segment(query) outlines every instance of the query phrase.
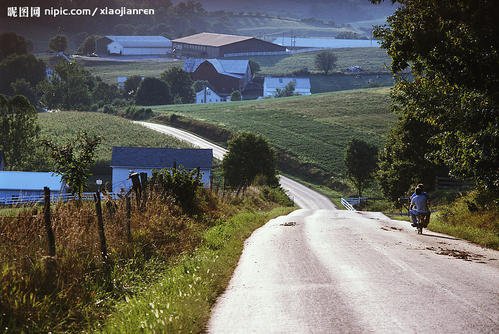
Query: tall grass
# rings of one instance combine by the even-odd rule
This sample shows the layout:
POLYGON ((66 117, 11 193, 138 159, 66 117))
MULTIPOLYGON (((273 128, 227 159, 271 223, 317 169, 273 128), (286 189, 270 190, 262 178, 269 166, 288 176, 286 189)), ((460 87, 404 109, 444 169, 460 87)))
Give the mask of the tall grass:
POLYGON ((229 193, 222 199, 205 190, 199 190, 196 201, 198 208, 195 213, 187 213, 171 197, 159 196, 151 191, 146 210, 133 209, 131 218, 132 240, 127 240, 125 200, 103 202, 104 220, 110 266, 104 265, 101 254, 94 203, 60 203, 52 207, 52 224, 56 238, 56 258, 46 257, 47 244, 43 219, 43 212, 30 210, 19 212, 17 217, 0 217, 0 328, 5 332, 59 332, 88 330, 98 328, 112 311, 116 302, 129 299, 158 282, 158 277, 166 278, 165 268, 181 255, 186 256, 202 245, 205 232, 208 228, 222 224, 230 217, 248 208, 268 210, 278 205, 258 190, 243 199, 234 197, 229 193))

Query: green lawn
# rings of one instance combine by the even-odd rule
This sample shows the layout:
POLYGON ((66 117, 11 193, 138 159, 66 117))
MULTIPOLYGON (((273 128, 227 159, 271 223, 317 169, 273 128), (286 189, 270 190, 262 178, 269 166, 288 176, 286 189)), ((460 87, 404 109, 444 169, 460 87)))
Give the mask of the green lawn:
POLYGON ((180 114, 185 116, 210 122, 234 131, 244 130, 262 134, 276 147, 297 156, 302 163, 313 163, 325 171, 340 175, 345 171, 343 163, 345 147, 349 140, 357 138, 379 145, 383 142, 384 136, 395 119, 389 110, 389 88, 374 88, 285 98, 202 105, 169 105, 152 107, 155 111, 180 114))
POLYGON ((57 141, 73 137, 80 131, 85 131, 90 134, 95 134, 102 137, 102 142, 97 151, 97 161, 110 162, 112 146, 134 146, 167 147, 186 147, 188 144, 133 123, 125 119, 115 116, 99 113, 63 111, 65 112, 47 113, 38 114, 38 122, 41 128, 41 135, 57 141))

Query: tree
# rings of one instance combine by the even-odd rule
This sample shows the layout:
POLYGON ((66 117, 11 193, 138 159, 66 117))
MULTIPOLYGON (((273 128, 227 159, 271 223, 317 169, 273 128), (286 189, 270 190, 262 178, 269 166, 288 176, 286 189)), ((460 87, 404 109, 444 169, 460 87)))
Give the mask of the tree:
POLYGON ((49 40, 49 48, 54 51, 57 52, 64 52, 67 48, 68 44, 67 39, 67 37, 63 35, 56 35, 49 40))
POLYGON ((10 95, 14 94, 11 85, 11 84, 19 79, 23 79, 30 83, 31 86, 34 87, 45 78, 45 63, 41 60, 39 60, 31 54, 27 54, 19 55, 13 54, 0 62, 0 93, 10 95))
POLYGON ((142 81, 142 77, 137 75, 132 76, 128 77, 124 84, 124 89, 125 97, 134 97, 137 91, 139 86, 142 81))
POLYGON ((274 153, 270 146, 263 137, 249 133, 243 133, 234 137, 228 144, 228 152, 222 161, 223 173, 226 184, 230 186, 237 187, 238 191, 243 190, 253 183, 257 176, 261 176, 267 184, 274 186, 278 185, 276 173, 276 161, 274 153))
POLYGON ((77 51, 78 54, 84 55, 88 55, 96 52, 96 40, 100 37, 96 35, 91 35, 86 37, 79 47, 77 51))
POLYGON ((24 79, 19 79, 12 83, 11 82, 11 86, 13 93, 13 95, 21 95, 26 97, 33 106, 37 106, 38 104, 38 96, 34 88, 24 79))
POLYGON ((138 105, 156 105, 171 104, 173 101, 169 85, 165 82, 159 79, 155 78, 148 78, 143 79, 137 91, 136 95, 135 100, 138 105))
POLYGON ((185 72, 180 67, 174 67, 166 71, 161 74, 161 79, 167 83, 170 86, 171 94, 174 98, 180 99, 181 103, 190 103, 194 102, 194 92, 192 88, 193 82, 189 73, 185 72))
POLYGON ((80 132, 77 137, 69 140, 64 144, 59 144, 44 138, 42 142, 47 149, 50 156, 54 161, 55 167, 55 172, 61 174, 63 180, 68 186, 70 191, 73 195, 77 195, 81 198, 82 193, 85 188, 90 173, 90 169, 95 161, 95 153, 97 146, 101 143, 101 138, 96 136, 90 136, 84 132, 80 132))
POLYGON ((337 56, 331 51, 320 51, 315 57, 315 63, 316 67, 326 75, 334 68, 336 67, 337 56))
POLYGON ((499 190, 499 172, 497 168, 499 157, 497 128, 498 124, 497 112, 499 104, 499 73, 497 69, 499 54, 497 39, 499 32, 499 5, 498 1, 478 0, 458 0, 454 1, 422 0, 417 2, 399 1, 401 7, 387 20, 388 26, 378 27, 375 31, 375 36, 382 41, 382 45, 393 59, 391 66, 392 72, 397 73, 410 69, 415 80, 399 80, 395 86, 394 93, 404 116, 413 118, 428 125, 434 126, 437 130, 429 139, 435 146, 435 150, 426 153, 426 158, 435 162, 445 164, 449 169, 451 175, 458 177, 473 177, 481 187, 499 190))
POLYGON ((22 54, 27 54, 29 45, 27 41, 23 37, 11 32, 10 32, 0 34, 0 61, 9 56, 13 54, 21 55, 22 54))
POLYGON ((0 95, 0 128, 2 132, 0 139, 0 149, 3 153, 7 163, 8 169, 22 169, 30 159, 30 155, 34 149, 36 140, 40 130, 37 124, 37 114, 35 109, 24 96, 16 96, 10 99, 3 95, 0 95))
POLYGON ((238 90, 236 90, 232 92, 230 98, 231 101, 241 101, 242 99, 241 92, 238 90))
POLYGON ((251 72, 254 75, 261 70, 259 63, 253 60, 249 60, 249 64, 251 72))
POLYGON ((112 101, 120 96, 118 89, 119 88, 115 85, 108 84, 104 82, 98 77, 97 80, 92 96, 95 102, 100 102, 105 103, 107 104, 112 102, 112 101))
POLYGON ((82 66, 75 62, 61 62, 55 66, 55 72, 50 81, 42 83, 39 88, 42 93, 41 101, 49 108, 57 108, 83 110, 87 110, 93 102, 92 93, 95 87, 95 78, 82 66))
POLYGON ((362 197, 362 192, 365 188, 372 180, 377 166, 377 149, 375 146, 360 140, 354 139, 348 143, 346 152, 345 161, 347 175, 354 185, 357 190, 358 197, 362 197))
POLYGON ((202 90, 206 87, 209 87, 210 85, 208 81, 204 80, 197 80, 193 83, 192 87, 195 93, 196 93, 202 90))
POLYGON ((275 95, 274 95, 276 98, 293 96, 295 91, 296 83, 295 81, 290 81, 283 89, 277 88, 276 91, 275 95))

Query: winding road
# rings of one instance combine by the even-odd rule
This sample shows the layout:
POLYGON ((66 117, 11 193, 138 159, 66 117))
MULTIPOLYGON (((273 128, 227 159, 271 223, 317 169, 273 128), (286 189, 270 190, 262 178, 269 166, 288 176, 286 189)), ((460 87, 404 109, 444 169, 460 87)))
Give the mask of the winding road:
MULTIPOLYGON (((421 236, 406 222, 392 220, 379 213, 355 212, 337 210, 327 198, 288 178, 280 176, 281 185, 301 209, 272 220, 252 234, 246 242, 243 253, 227 289, 219 298, 212 312, 207 331, 215 333, 499 333, 499 252, 479 247, 468 242, 445 235, 427 231, 421 236)), ((203 148, 212 148, 216 158, 221 159, 226 150, 190 133, 158 124, 138 122, 146 127, 181 139, 203 148)))

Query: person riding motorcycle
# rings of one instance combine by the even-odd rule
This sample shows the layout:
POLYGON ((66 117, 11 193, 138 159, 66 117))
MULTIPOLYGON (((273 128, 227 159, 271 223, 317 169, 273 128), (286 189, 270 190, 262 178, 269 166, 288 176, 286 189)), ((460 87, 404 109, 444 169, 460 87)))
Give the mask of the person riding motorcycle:
POLYGON ((415 194, 411 195, 411 200, 409 208, 409 212, 411 217, 412 222, 412 226, 418 227, 417 217, 420 216, 420 220, 424 226, 423 227, 427 226, 429 218, 428 195, 423 191, 422 187, 418 186, 415 190, 415 194))

